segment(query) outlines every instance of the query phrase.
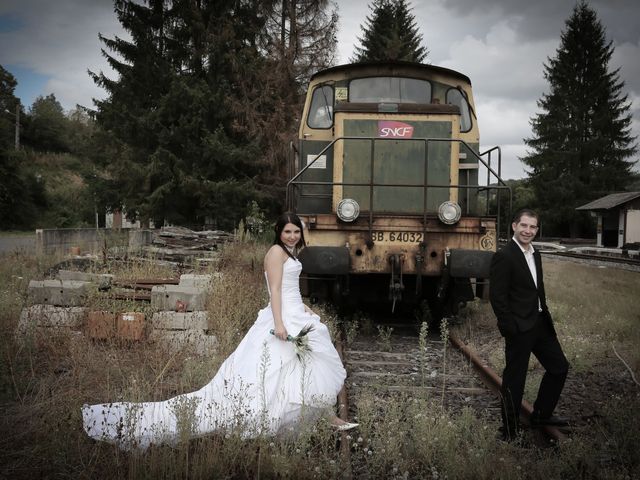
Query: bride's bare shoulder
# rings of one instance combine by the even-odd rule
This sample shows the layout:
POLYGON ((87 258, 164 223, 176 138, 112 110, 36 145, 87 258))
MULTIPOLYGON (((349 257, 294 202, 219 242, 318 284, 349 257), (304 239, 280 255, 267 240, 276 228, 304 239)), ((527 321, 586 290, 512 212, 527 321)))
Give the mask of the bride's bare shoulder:
POLYGON ((272 245, 266 254, 264 259, 265 269, 270 264, 280 264, 285 262, 287 258, 286 252, 278 245, 272 245))

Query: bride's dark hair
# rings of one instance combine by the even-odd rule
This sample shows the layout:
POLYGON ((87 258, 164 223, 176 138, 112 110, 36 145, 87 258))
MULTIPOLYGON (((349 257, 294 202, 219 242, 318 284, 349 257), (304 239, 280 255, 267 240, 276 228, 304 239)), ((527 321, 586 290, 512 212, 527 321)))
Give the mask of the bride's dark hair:
POLYGON ((281 240, 281 234, 285 226, 290 223, 300 228, 301 234, 300 240, 295 246, 298 250, 307 245, 304 238, 304 230, 302 222, 296 214, 288 212, 285 212, 277 218, 275 226, 275 236, 273 244, 281 246, 284 251, 291 257, 294 258, 281 240))

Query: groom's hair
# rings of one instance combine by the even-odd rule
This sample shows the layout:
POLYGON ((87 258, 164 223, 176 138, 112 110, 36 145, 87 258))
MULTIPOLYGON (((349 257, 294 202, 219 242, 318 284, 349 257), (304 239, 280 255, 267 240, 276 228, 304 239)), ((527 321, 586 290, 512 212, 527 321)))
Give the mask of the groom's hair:
POLYGON ((289 212, 285 212, 278 217, 275 224, 275 236, 273 244, 280 245, 287 254, 290 255, 284 244, 280 238, 285 226, 289 223, 293 224, 299 228, 301 232, 301 236, 299 241, 295 247, 299 249, 306 246, 304 235, 304 228, 301 220, 296 214, 289 212))
POLYGON ((512 223, 518 223, 522 217, 523 216, 527 216, 533 218, 535 218, 538 222, 539 223, 540 221, 538 213, 537 214, 534 210, 527 208, 523 208, 516 212, 513 218, 512 223))

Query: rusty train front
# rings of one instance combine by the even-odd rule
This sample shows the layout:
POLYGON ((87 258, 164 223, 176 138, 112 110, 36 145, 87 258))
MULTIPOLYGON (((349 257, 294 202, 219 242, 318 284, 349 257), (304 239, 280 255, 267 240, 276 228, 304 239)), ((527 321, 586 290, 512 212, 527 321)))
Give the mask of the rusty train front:
POLYGON ((508 188, 500 178, 500 149, 495 147, 481 154, 478 128, 470 79, 459 72, 430 65, 393 62, 344 65, 318 72, 310 81, 300 125, 298 143, 294 146, 287 192, 288 208, 298 214, 306 224, 305 235, 308 247, 300 254, 303 265, 303 292, 314 299, 331 301, 338 305, 359 308, 387 303, 392 310, 413 306, 426 300, 435 318, 455 314, 462 304, 485 292, 490 260, 500 231, 498 220, 508 188))

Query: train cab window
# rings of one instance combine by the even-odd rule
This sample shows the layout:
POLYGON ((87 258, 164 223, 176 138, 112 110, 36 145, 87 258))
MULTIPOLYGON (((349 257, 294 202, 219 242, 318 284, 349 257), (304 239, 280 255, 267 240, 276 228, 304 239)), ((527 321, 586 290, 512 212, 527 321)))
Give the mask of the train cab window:
POLYGON ((307 123, 310 128, 324 129, 329 128, 333 125, 333 102, 334 98, 333 87, 326 85, 316 87, 313 93, 309 113, 307 119, 307 123))
POLYGON ((349 87, 349 102, 375 103, 395 103, 426 104, 431 103, 431 84, 427 81, 410 78, 390 77, 369 77, 351 80, 349 87))
POLYGON ((452 88, 447 91, 446 96, 446 103, 448 104, 455 105, 459 107, 461 112, 460 129, 461 132, 467 132, 472 128, 471 119, 470 108, 466 98, 460 90, 455 88, 452 88))

